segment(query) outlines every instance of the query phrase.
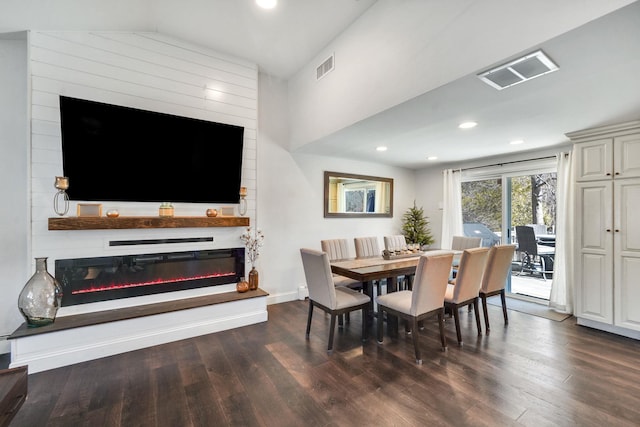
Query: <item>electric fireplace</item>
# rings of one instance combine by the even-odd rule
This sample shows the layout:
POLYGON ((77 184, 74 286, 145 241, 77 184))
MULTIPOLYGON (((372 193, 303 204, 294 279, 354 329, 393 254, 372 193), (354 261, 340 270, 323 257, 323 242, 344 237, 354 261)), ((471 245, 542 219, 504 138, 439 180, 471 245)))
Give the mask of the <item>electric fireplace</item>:
POLYGON ((245 253, 244 247, 227 249, 114 256, 55 260, 55 276, 61 286, 63 295, 61 305, 66 306, 131 297, 234 283, 244 279, 245 253))

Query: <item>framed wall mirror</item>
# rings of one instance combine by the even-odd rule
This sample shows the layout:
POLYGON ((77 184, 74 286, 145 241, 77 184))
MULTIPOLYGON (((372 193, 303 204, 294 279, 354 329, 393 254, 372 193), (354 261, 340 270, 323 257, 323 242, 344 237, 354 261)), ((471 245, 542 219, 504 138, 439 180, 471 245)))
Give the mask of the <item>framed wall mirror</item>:
POLYGON ((393 217, 393 179, 371 176, 325 171, 324 176, 324 217, 339 217, 343 218, 364 217, 393 217))

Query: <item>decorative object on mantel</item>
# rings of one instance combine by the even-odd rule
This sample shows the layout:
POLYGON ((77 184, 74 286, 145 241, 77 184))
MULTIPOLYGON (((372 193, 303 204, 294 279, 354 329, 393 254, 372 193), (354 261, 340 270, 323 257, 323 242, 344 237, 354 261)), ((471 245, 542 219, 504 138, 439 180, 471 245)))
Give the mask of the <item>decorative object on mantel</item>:
POLYGON ((54 197, 54 209, 55 213, 61 216, 66 215, 69 209, 69 198, 66 192, 69 186, 69 179, 65 177, 56 176, 55 178, 54 187, 59 190, 54 197), (62 202, 63 207, 59 206, 62 202))
POLYGON ((258 290, 259 278, 258 272, 255 267, 255 264, 259 256, 260 250, 263 244, 264 236, 261 230, 249 227, 240 237, 242 241, 244 241, 246 248, 246 253, 248 258, 251 263, 252 267, 248 275, 249 290, 258 290))
POLYGON ((225 217, 230 216, 234 216, 234 207, 221 207, 219 212, 220 216, 224 216, 225 217))
POLYGON ((218 211, 215 209, 207 209, 206 212, 206 216, 209 217, 216 217, 218 215, 218 211))
POLYGON ((54 322, 61 301, 62 293, 61 288, 55 278, 48 273, 46 257, 35 258, 36 266, 36 270, 32 277, 28 280, 21 292, 18 299, 18 306, 19 310, 26 320, 29 327, 34 327, 43 326, 54 322))
POLYGON ((172 204, 168 202, 163 202, 160 207, 159 210, 159 216, 162 217, 173 217, 174 215, 174 208, 172 204))
POLYGON ((77 217, 102 217, 102 204, 84 203, 77 203, 77 217))
POLYGON ((115 218, 119 217, 119 211, 116 209, 111 209, 106 212, 106 216, 109 218, 115 218))
POLYGON ((247 212, 247 203, 246 199, 247 193, 247 187, 241 187, 239 192, 240 198, 239 202, 238 211, 240 216, 244 216, 247 212))
POLYGON ((418 244, 420 248, 427 247, 434 243, 434 239, 428 227, 429 222, 427 217, 425 215, 422 207, 418 208, 414 200, 413 206, 406 211, 403 216, 402 233, 405 237, 408 244, 418 244))
POLYGON ((249 283, 246 281, 245 280, 241 280, 236 284, 236 288, 237 292, 242 293, 247 292, 249 289, 249 283))

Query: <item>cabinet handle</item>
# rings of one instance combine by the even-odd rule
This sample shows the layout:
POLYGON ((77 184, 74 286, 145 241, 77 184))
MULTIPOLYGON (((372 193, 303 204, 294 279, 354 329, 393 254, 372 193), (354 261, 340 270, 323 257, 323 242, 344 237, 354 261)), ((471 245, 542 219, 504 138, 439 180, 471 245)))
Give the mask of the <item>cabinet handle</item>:
POLYGON ((606 229, 606 232, 611 232, 611 229, 606 229))
POLYGON ((616 234, 617 233, 621 231, 619 229, 615 229, 616 234))
POLYGON ((611 176, 611 173, 606 173, 606 176, 611 176))
POLYGON ((615 172, 615 175, 620 175, 620 173, 619 172, 615 172))

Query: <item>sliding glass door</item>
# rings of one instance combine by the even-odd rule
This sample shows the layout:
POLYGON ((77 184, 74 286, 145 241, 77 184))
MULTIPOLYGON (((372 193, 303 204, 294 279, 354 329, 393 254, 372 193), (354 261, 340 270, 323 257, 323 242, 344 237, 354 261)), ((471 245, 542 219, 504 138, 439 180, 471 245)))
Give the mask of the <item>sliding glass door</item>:
POLYGON ((504 166, 463 171, 461 189, 464 233, 468 236, 482 237, 482 245, 488 247, 493 245, 515 243, 518 247, 512 265, 512 275, 507 285, 507 291, 515 294, 548 300, 551 288, 555 243, 555 206, 556 185, 555 158, 551 158, 525 164, 513 163, 508 168, 504 166), (524 238, 522 233, 529 233, 524 238), (521 236, 518 242, 518 231, 521 236))

